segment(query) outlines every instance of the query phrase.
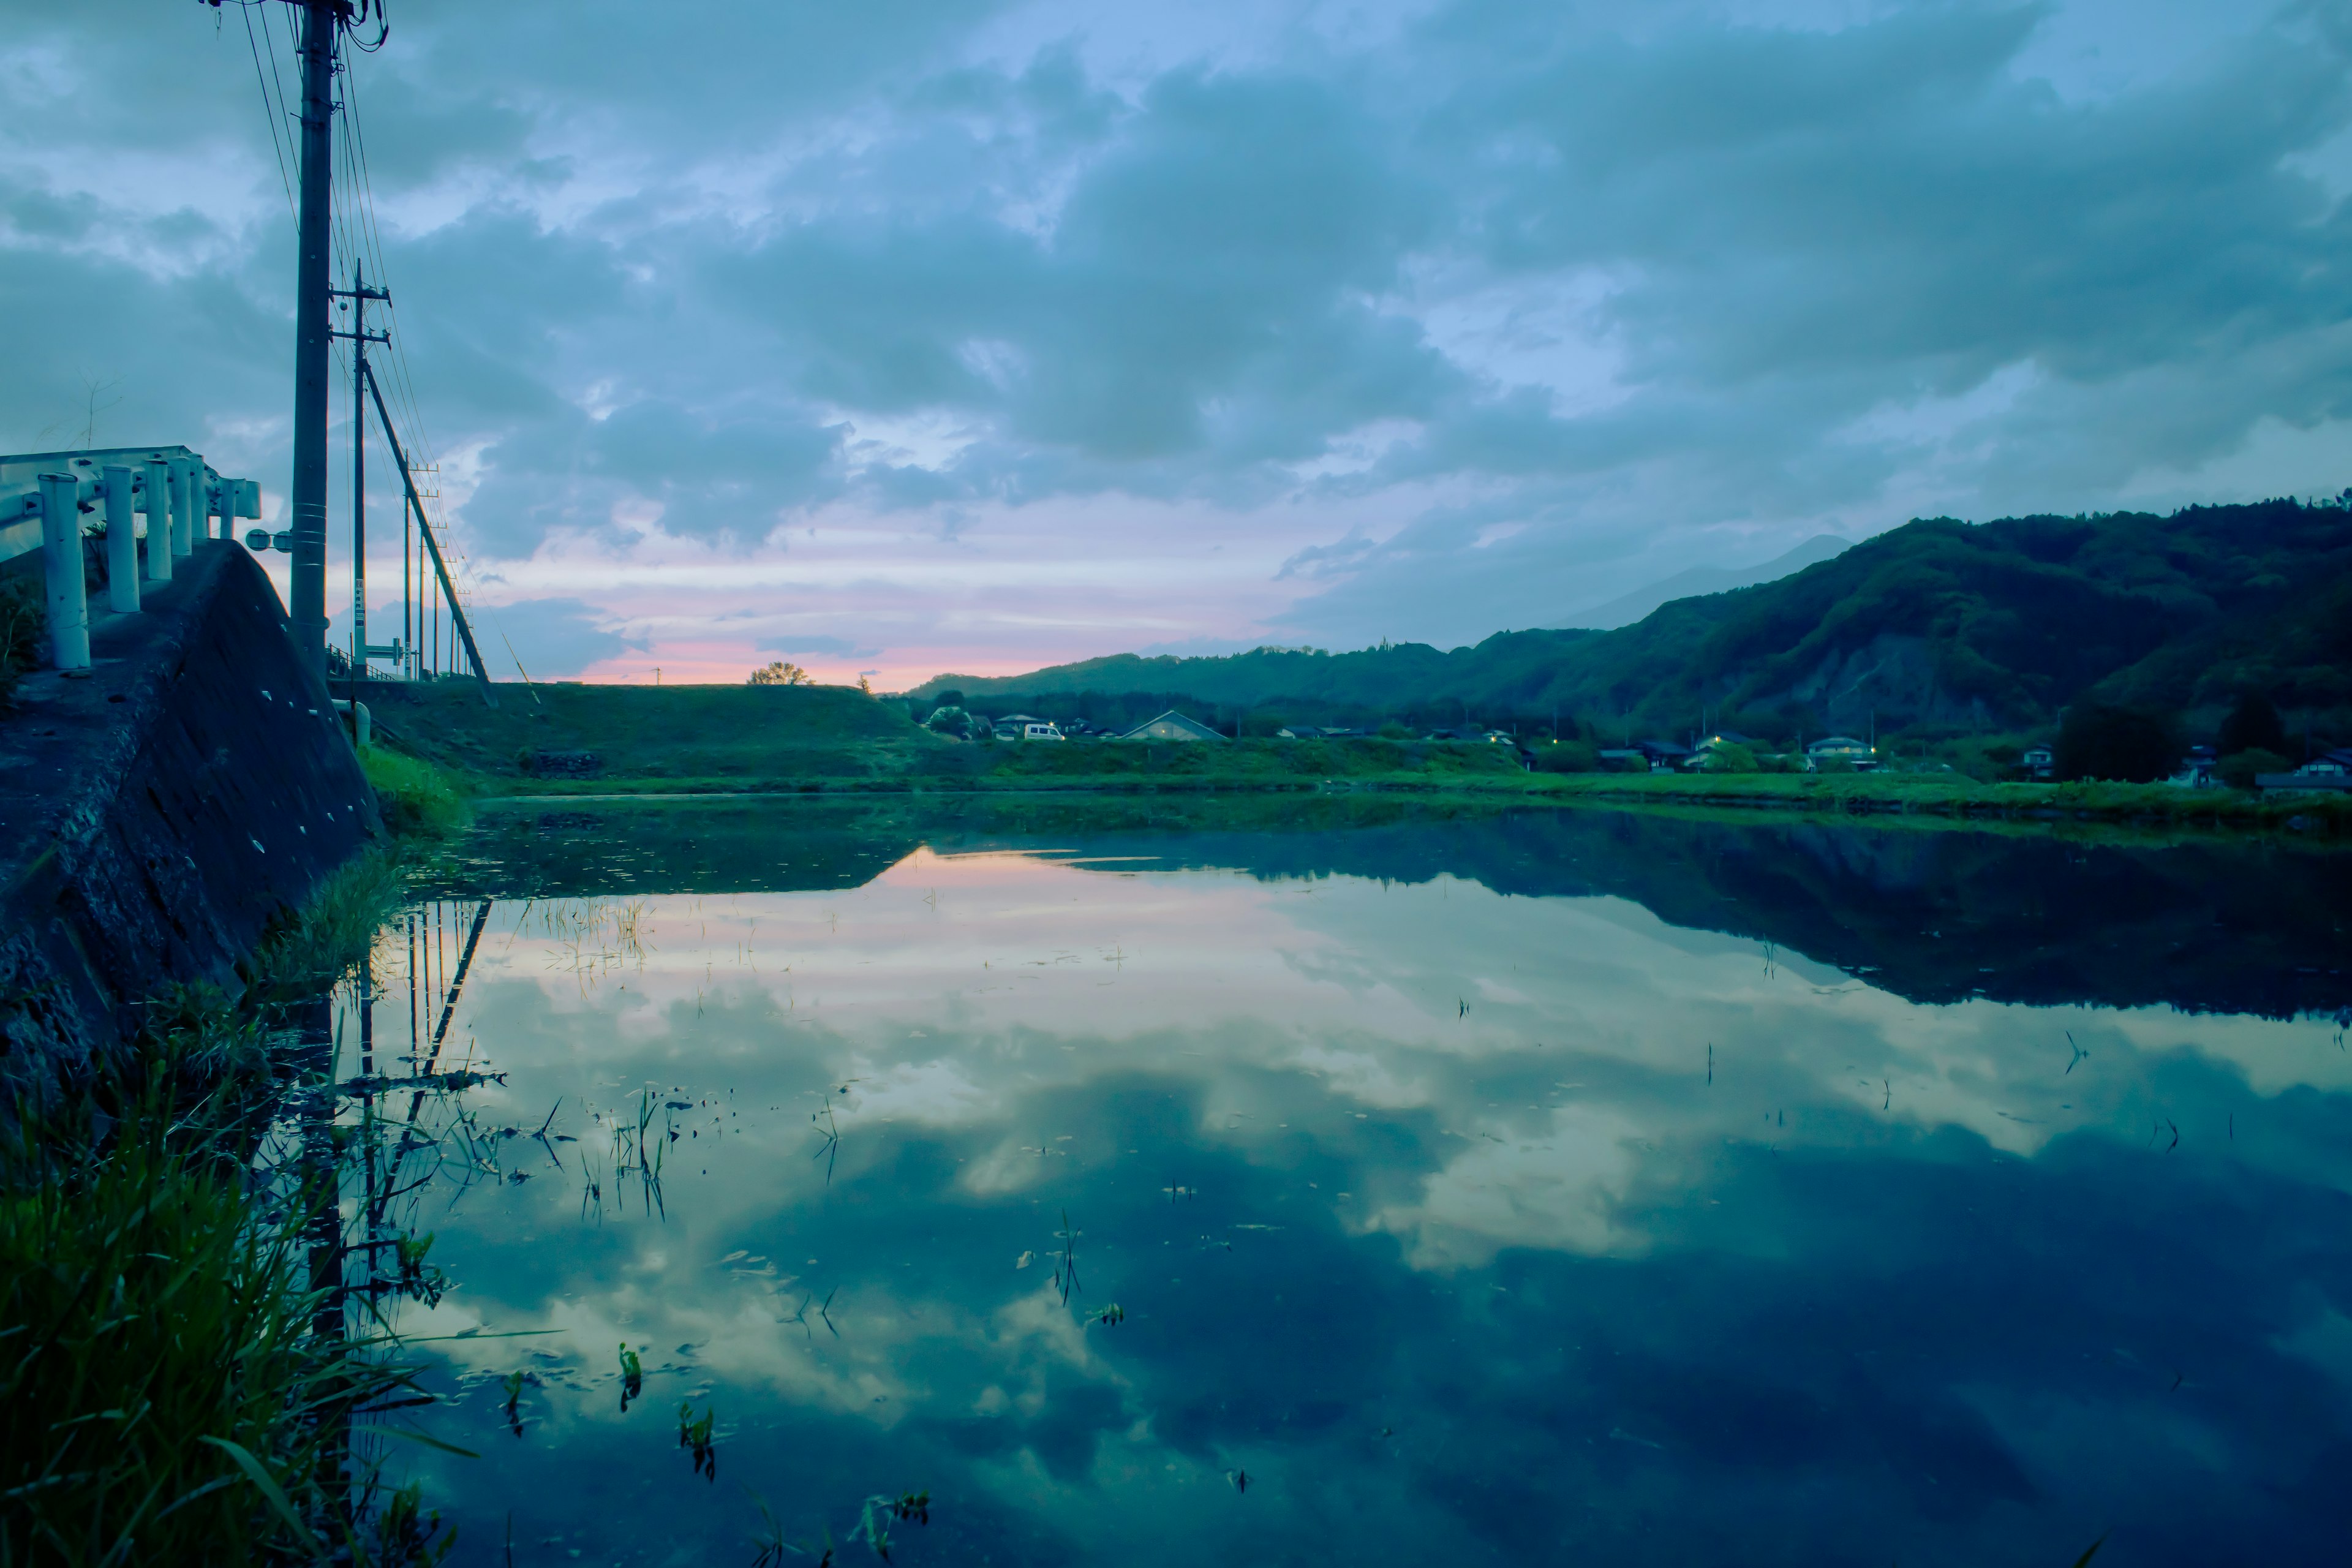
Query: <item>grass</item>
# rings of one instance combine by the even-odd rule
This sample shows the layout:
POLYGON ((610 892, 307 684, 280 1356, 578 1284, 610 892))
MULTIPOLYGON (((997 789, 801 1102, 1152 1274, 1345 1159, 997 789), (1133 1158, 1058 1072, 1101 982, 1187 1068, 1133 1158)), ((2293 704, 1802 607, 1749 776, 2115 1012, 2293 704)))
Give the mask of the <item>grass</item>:
POLYGON ((1538 775, 1535 794, 1629 804, 1668 803, 1854 813, 1892 812, 1974 818, 2105 820, 2213 827, 2286 826, 2300 817, 2303 827, 2338 835, 2352 827, 2352 802, 2340 795, 2273 796, 2219 788, 2188 789, 2164 784, 2135 784, 2085 780, 2061 784, 1981 783, 1956 773, 1871 773, 1846 774, 1594 774, 1538 775))
POLYGON ((318 1331, 327 1298, 308 1275, 312 1218, 332 1192, 311 1173, 275 1183, 256 1180, 248 1160, 280 1100, 289 1068, 264 1018, 213 992, 184 992, 152 1011, 139 1053, 56 1109, 19 1121, 0 1161, 0 1563, 85 1566, 153 1563, 319 1561, 331 1554, 362 1564, 436 1561, 436 1527, 407 1492, 373 1510, 356 1505, 345 1457, 352 1413, 407 1382, 373 1343, 318 1331))
MULTIPOLYGON (((341 1333, 341 1302, 310 1273, 317 1222, 332 1213, 332 1169, 256 1170, 254 1157, 304 1075, 316 1071, 283 1026, 292 1009, 316 1001, 362 958, 403 886, 399 854, 392 850, 362 857, 331 877, 299 914, 271 930, 241 968, 242 994, 185 987, 150 1001, 138 1038, 89 1078, 18 1102, 0 1141, 0 1568, 194 1562, 435 1563, 449 1542, 414 1489, 379 1497, 369 1470, 352 1471, 348 1451, 352 1413, 406 1383, 383 1342, 341 1333)), ((405 817, 418 832, 454 831, 448 784, 407 758, 379 758, 370 775, 387 798, 425 801, 405 817)))
POLYGON ((362 748, 360 754, 363 772, 376 795, 381 813, 393 834, 402 838, 436 840, 452 838, 472 821, 471 791, 465 777, 448 768, 378 744, 362 748))

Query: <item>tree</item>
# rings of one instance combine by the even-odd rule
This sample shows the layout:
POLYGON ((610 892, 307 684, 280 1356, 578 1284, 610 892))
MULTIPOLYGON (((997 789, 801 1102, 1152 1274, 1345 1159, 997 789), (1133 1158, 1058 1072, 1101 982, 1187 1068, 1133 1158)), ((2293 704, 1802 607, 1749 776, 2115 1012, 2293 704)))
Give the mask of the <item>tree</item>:
POLYGON ((2227 757, 2244 751, 2260 750, 2284 757, 2290 749, 2281 717, 2267 695, 2254 689, 2242 693, 2221 724, 2216 751, 2219 756, 2227 757))
POLYGON ((965 710, 960 707, 943 706, 935 710, 926 721, 926 727, 934 732, 961 738, 969 738, 972 729, 972 721, 965 710))
POLYGON ((959 689, 947 689, 938 692, 933 700, 938 708, 963 709, 967 704, 966 695, 959 689))
POLYGON ((2069 709, 2063 719, 2055 747, 2055 771, 2060 780, 2090 779, 2140 783, 2151 782, 2168 776, 2183 754, 2177 722, 2171 716, 2147 710, 2084 701, 2069 709))
POLYGON ((2263 748, 2250 747, 2221 758, 2215 767, 2215 773, 2225 784, 2237 789, 2252 789, 2258 775, 2264 773, 2282 773, 2291 771, 2294 765, 2286 756, 2263 748))
POLYGON ((1701 756, 1700 770, 1708 773, 1755 773, 1760 771, 1759 761, 1751 749, 1744 744, 1727 742, 1708 748, 1701 756))
POLYGON ((749 678, 747 684, 757 686, 797 686, 810 683, 810 677, 803 668, 789 662, 778 660, 752 672, 749 678))

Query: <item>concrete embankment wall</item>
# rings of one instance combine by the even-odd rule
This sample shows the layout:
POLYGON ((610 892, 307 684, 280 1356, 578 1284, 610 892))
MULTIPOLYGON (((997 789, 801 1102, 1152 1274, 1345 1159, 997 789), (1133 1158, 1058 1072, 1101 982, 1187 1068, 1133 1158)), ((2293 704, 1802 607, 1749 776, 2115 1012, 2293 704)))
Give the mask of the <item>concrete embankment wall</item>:
POLYGON ((180 563, 170 584, 148 584, 141 612, 116 616, 92 605, 92 669, 68 673, 47 669, 24 678, 14 711, 0 714, 0 1096, 69 1079, 137 1032, 142 1005, 175 983, 211 982, 236 994, 244 984, 241 968, 268 928, 301 906, 333 870, 383 834, 372 794, 320 677, 299 658, 274 586, 241 545, 208 540, 180 563))

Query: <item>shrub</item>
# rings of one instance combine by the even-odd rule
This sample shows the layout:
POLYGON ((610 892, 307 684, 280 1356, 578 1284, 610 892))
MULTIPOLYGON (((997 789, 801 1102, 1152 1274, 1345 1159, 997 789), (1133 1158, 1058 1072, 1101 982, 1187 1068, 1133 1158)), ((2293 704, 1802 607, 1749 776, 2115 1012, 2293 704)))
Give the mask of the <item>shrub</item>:
POLYGON ((1539 746, 1534 749, 1533 771, 1544 773, 1584 773, 1601 771, 1601 761, 1595 747, 1581 741, 1567 741, 1554 746, 1539 746))
POLYGON ((1757 757, 1749 747, 1737 743, 1727 743, 1710 748, 1699 759, 1699 771, 1720 773, 1752 773, 1761 771, 1757 757))
POLYGON ((2176 719, 2153 710, 2084 701, 2066 710, 2055 746, 2055 771, 2062 780, 2091 779, 2137 783, 2153 782, 2169 775, 2183 753, 2176 719))
POLYGON ((16 691, 22 675, 38 666, 46 618, 37 578, 18 575, 0 584, 0 710, 14 706, 16 691))
POLYGON ((925 722, 925 727, 936 733, 969 739, 974 728, 971 717, 963 708, 956 706, 942 706, 932 712, 925 722))
POLYGON ((2223 783, 2235 789, 2252 789, 2257 774, 2290 772, 2293 764, 2286 757, 2268 749, 2251 748, 2221 757, 2215 765, 2215 773, 2223 783))

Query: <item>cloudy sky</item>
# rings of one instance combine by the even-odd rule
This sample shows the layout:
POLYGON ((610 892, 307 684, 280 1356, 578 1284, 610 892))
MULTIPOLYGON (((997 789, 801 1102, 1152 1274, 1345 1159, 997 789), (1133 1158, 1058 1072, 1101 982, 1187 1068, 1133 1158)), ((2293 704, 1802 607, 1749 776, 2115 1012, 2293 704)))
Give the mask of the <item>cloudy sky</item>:
MULTIPOLYGON (((392 0, 390 37, 350 71, 372 204, 344 213, 394 289, 408 402, 502 677, 509 641, 534 676, 724 680, 773 657, 887 690, 946 669, 993 674, 1118 649, 1472 641, 1497 628, 1550 625, 1686 566, 1754 564, 1823 531, 1857 538, 1919 514, 1987 516, 2326 491, 2352 483, 2352 4, 2345 0, 2056 0, 2038 5, 1794 0, 1029 3, 499 5, 392 0)), ((283 4, 6 0, 0 45, 0 450, 184 439, 283 504, 290 418, 292 223, 260 76, 293 77, 283 4)), ((345 436, 337 436, 331 603, 348 600, 345 436)), ((372 616, 398 574, 397 546, 371 555, 372 616)))

